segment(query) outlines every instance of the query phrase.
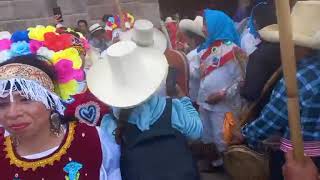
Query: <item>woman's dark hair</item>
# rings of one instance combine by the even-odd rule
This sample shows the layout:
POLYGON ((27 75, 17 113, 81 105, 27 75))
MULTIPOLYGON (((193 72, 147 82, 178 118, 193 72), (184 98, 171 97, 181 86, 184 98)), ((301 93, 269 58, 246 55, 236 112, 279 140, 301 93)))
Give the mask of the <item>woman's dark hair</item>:
POLYGON ((130 116, 133 109, 122 109, 121 111, 120 109, 119 119, 117 121, 117 127, 114 132, 115 139, 117 144, 122 145, 126 140, 124 136, 124 133, 127 129, 128 124, 128 120, 130 116))
POLYGON ((14 57, 9 60, 5 62, 0 64, 0 66, 4 66, 4 65, 16 63, 29 65, 37 68, 41 70, 47 74, 53 82, 56 82, 57 79, 56 74, 54 68, 51 64, 47 63, 50 61, 44 57, 31 54, 33 55, 26 55, 14 57))
POLYGON ((255 8, 254 13, 254 17, 256 24, 258 30, 259 30, 269 25, 275 24, 277 23, 277 19, 275 5, 273 1, 274 0, 272 0, 268 1, 268 4, 264 5, 259 5, 259 6, 255 8))
POLYGON ((87 27, 88 26, 88 22, 85 20, 79 20, 77 23, 78 26, 80 23, 84 23, 87 27))
POLYGON ((222 11, 228 15, 228 16, 233 17, 236 13, 238 6, 239 3, 238 0, 219 0, 217 1, 209 1, 209 8, 212 9, 218 10, 222 11))
POLYGON ((196 39, 196 40, 201 42, 205 41, 205 38, 193 32, 189 31, 184 31, 185 34, 190 38, 196 39))

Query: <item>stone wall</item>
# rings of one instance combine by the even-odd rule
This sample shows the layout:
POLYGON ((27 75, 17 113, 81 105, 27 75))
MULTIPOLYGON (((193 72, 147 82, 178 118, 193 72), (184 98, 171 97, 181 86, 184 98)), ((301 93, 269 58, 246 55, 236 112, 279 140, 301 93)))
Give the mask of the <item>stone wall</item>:
MULTIPOLYGON (((116 14, 116 8, 113 0, 0 0, 0 30, 7 30, 11 31, 21 29, 39 24, 47 25, 54 23, 52 16, 52 7, 60 6, 63 14, 64 24, 71 26, 75 26, 77 21, 81 19, 87 19, 91 25, 96 22, 101 22, 101 19, 104 14, 116 14)), ((160 21, 160 17, 158 0, 119 0, 123 11, 129 12, 134 15, 137 19, 144 18, 150 19, 152 21, 158 26, 160 21)))
POLYGON ((49 0, 9 0, 5 1, 1 0, 0 3, 0 30, 10 30, 23 29, 26 27, 37 24, 48 24, 52 21, 50 17, 52 12, 51 7, 54 7, 53 1, 49 0))

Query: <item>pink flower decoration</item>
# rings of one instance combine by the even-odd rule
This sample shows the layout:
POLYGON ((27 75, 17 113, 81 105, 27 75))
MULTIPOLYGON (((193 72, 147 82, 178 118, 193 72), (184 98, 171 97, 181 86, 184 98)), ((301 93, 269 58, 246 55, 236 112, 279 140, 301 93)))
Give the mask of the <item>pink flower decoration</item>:
POLYGON ((90 49, 90 47, 89 43, 85 38, 81 38, 80 40, 83 45, 83 46, 86 50, 90 49))
POLYGON ((1 40, 0 41, 0 51, 6 50, 10 50, 12 42, 10 41, 12 40, 7 39, 3 39, 1 40))
POLYGON ((34 54, 36 54, 39 48, 40 49, 42 46, 43 48, 43 42, 35 40, 31 40, 29 44, 30 48, 30 51, 34 54))
POLYGON ((66 83, 70 81, 71 80, 83 81, 84 79, 84 71, 81 69, 73 69, 73 62, 69 60, 65 59, 63 59, 61 60, 55 64, 55 69, 57 73, 58 82, 61 83, 66 83))

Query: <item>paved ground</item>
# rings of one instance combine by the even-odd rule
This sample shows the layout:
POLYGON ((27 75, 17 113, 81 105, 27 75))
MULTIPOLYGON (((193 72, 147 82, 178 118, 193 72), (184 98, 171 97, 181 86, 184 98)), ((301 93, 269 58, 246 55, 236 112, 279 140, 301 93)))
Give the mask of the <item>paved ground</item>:
POLYGON ((202 174, 202 180, 232 180, 226 176, 227 175, 221 174, 202 174))

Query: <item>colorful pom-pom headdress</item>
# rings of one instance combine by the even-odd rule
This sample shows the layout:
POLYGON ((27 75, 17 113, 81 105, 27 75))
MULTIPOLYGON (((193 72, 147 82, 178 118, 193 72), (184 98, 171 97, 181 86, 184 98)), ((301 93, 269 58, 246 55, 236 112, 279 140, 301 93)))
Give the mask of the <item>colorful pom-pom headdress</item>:
POLYGON ((17 31, 11 35, 9 32, 0 32, 0 63, 3 63, 12 58, 31 54, 41 56, 44 61, 53 66, 57 77, 57 82, 53 82, 45 72, 35 67, 21 63, 7 64, 0 67, 0 97, 10 97, 11 100, 14 91, 18 91, 22 95, 29 99, 41 102, 49 109, 53 109, 62 115, 64 112, 64 107, 61 100, 66 101, 73 95, 79 93, 81 82, 85 80, 83 68, 82 70, 83 63, 80 56, 84 56, 88 46, 87 40, 80 34, 69 29, 65 31, 61 31, 51 26, 36 26, 23 31, 17 31))
MULTIPOLYGON (((108 31, 112 31, 116 29, 121 28, 121 20, 119 15, 114 15, 116 16, 109 17, 107 22, 106 23, 106 30, 108 31)), ((127 31, 133 27, 135 20, 134 16, 129 13, 124 13, 123 16, 124 25, 127 31)))

